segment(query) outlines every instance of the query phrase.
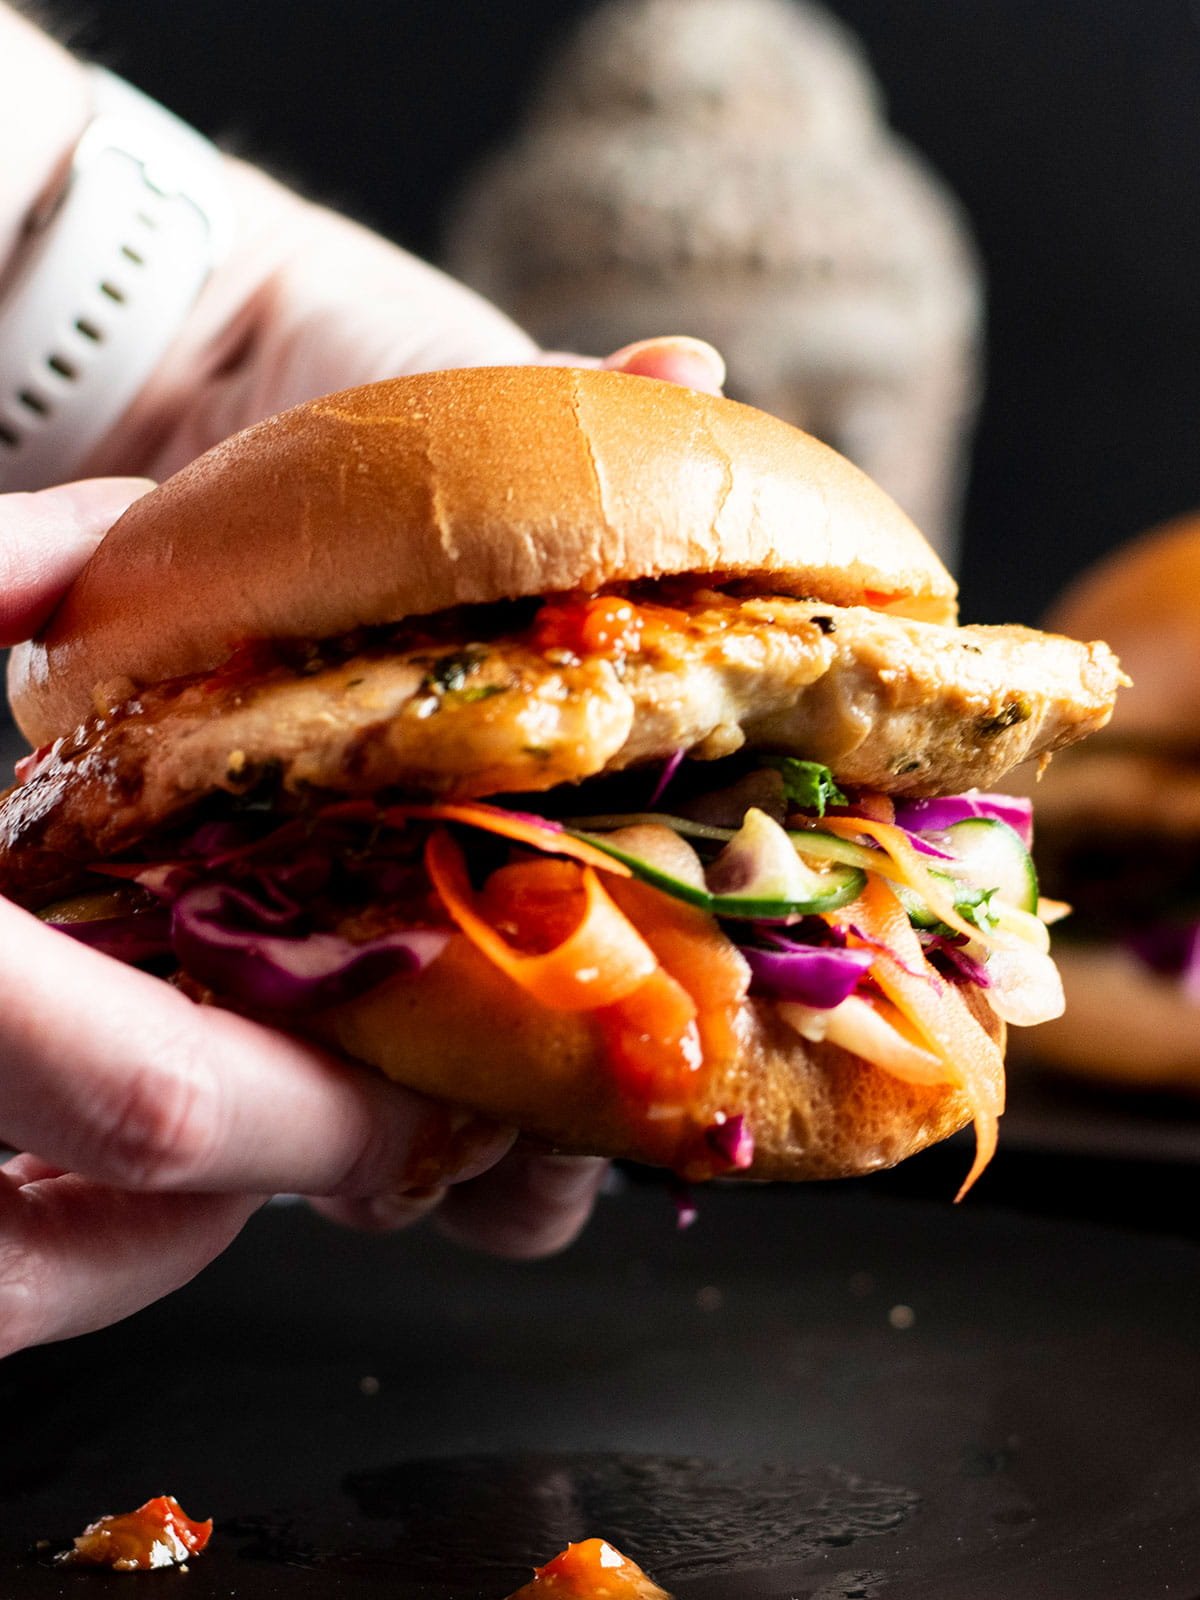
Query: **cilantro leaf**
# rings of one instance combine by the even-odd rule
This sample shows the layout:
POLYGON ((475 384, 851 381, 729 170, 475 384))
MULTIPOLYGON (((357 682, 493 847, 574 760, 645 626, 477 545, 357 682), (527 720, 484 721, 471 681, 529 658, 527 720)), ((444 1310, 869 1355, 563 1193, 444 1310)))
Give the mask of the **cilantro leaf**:
POLYGON ((821 764, 788 756, 768 756, 764 758, 764 765, 779 771, 782 776, 786 798, 801 809, 814 812, 821 818, 830 805, 847 805, 847 799, 838 786, 829 768, 821 764))

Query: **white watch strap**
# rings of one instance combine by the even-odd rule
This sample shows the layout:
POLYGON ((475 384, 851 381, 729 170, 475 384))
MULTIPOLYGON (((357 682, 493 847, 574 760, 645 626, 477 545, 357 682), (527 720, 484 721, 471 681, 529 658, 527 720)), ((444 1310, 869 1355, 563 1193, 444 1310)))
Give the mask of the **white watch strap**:
POLYGON ((232 217, 219 151, 201 135, 130 85, 101 69, 92 69, 95 113, 76 147, 64 187, 47 217, 35 223, 0 300, 0 490, 33 489, 68 479, 127 409, 166 351, 230 240, 232 217))

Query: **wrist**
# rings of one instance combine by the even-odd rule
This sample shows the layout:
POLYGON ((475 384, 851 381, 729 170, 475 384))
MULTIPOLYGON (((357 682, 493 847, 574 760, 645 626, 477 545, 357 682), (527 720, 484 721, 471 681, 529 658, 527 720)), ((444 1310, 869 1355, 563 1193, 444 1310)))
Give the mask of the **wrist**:
POLYGON ((55 189, 90 114, 90 93, 85 70, 68 52, 15 13, 0 8, 0 150, 20 153, 20 161, 6 157, 0 164, 0 286, 16 257, 26 226, 42 200, 55 189))
MULTIPOLYGON (((230 206, 221 156, 207 140, 133 86, 99 69, 79 69, 89 101, 85 129, 24 230, 0 295, 0 488, 32 489, 72 476, 110 433, 160 364, 230 242, 230 206)), ((6 15, 0 9, 0 45, 6 15)))
POLYGON ((128 410, 86 460, 82 469, 88 476, 137 471, 164 477, 225 434, 211 430, 206 415, 215 390, 238 387, 240 370, 259 355, 262 325, 270 322, 286 262, 304 249, 310 208, 300 197, 249 163, 224 155, 223 164, 232 210, 232 246, 213 272, 171 346, 128 410))

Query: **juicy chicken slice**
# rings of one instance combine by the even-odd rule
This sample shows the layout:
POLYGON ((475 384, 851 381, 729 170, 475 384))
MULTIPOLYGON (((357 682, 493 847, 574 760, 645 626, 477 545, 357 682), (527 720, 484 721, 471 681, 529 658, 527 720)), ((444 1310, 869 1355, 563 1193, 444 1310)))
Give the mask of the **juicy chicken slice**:
POLYGON ((528 631, 452 647, 373 650, 335 661, 318 654, 301 669, 276 664, 254 675, 227 671, 152 688, 43 753, 0 804, 0 888, 9 893, 60 876, 66 863, 113 854, 215 790, 241 795, 266 782, 297 793, 362 794, 393 788, 458 797, 541 790, 688 750, 698 760, 726 756, 745 744, 827 763, 843 783, 917 795, 991 785, 1015 764, 1080 738, 1107 721, 1122 674, 1109 649, 1017 627, 947 627, 810 601, 700 593, 683 606, 638 605, 645 625, 636 649, 579 658, 564 650, 538 649, 528 631))

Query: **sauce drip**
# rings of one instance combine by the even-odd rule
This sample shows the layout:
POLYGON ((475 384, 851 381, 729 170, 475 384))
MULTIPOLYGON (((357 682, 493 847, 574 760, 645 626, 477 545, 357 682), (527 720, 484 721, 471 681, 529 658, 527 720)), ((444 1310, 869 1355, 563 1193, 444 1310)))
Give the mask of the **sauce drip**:
POLYGON ((511 1596, 508 1600, 671 1600, 669 1594, 650 1579, 643 1570, 603 1539, 591 1538, 568 1546, 550 1562, 536 1570, 534 1579, 511 1596))
POLYGON ((641 646, 645 620, 639 608, 621 596, 606 595, 592 597, 574 596, 544 604, 535 619, 532 631, 534 645, 539 651, 564 650, 579 658, 598 657, 615 660, 636 652, 641 646))
POLYGON ((179 1565, 203 1551, 211 1536, 213 1525, 211 1519, 200 1523, 189 1518, 173 1496, 157 1496, 130 1513, 103 1516, 87 1526, 73 1541, 73 1548, 58 1557, 63 1564, 107 1567, 117 1571, 149 1570, 179 1565))

